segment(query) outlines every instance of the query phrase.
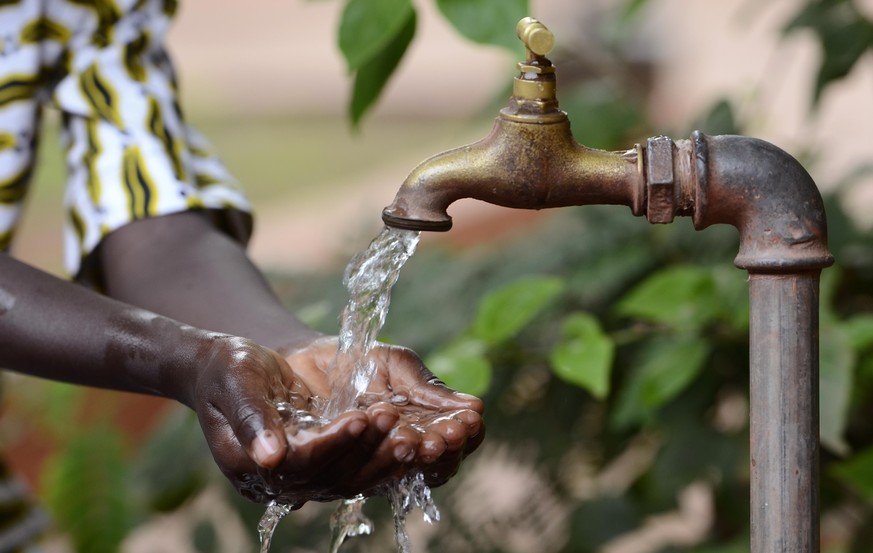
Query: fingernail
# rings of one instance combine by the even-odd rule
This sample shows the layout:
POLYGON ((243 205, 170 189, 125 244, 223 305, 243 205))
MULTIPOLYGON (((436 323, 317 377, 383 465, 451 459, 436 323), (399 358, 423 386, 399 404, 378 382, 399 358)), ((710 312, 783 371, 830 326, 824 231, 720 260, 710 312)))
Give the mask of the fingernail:
POLYGON ((397 460, 401 462, 410 462, 414 458, 415 452, 409 447, 405 445, 400 445, 394 448, 394 455, 397 460))
POLYGON ((279 441, 276 435, 270 430, 262 430, 256 437, 253 446, 253 455, 254 459, 258 464, 263 466, 267 461, 271 457, 280 449, 279 441))
POLYGON ((382 414, 376 417, 376 425, 378 429, 382 432, 388 432, 393 427, 396 420, 394 416, 387 414, 382 414))
POLYGON ((357 436, 361 434, 365 429, 367 425, 365 421, 357 419, 349 423, 348 428, 348 432, 353 436, 357 436))
POLYGON ((470 394, 465 393, 456 391, 455 390, 454 395, 458 398, 467 401, 479 401, 479 398, 470 394))

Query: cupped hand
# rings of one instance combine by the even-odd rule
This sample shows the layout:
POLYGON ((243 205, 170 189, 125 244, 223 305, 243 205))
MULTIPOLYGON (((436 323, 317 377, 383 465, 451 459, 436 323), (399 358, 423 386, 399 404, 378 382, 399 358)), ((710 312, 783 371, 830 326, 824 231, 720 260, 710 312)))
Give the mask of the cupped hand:
POLYGON ((321 338, 291 352, 287 358, 243 338, 227 337, 217 340, 204 356, 188 403, 195 410, 217 465, 243 495, 258 503, 279 502, 298 507, 309 500, 326 500, 377 493, 385 482, 415 468, 422 470, 431 486, 444 483, 457 469, 462 459, 479 445, 483 436, 481 400, 451 390, 435 379, 411 350, 379 344, 366 358, 374 363, 375 373, 371 385, 354 406, 329 419, 324 417, 331 398, 349 386, 333 377, 343 371, 337 371, 336 339, 321 338))
POLYGON ((366 413, 372 425, 354 446, 327 463, 301 467, 298 460, 303 456, 293 454, 299 446, 305 453, 311 430, 299 429, 292 424, 288 426, 289 454, 285 463, 278 468, 302 477, 313 484, 320 482, 326 491, 346 497, 361 493, 366 495, 377 492, 380 486, 415 469, 423 473, 428 484, 435 486, 445 483, 457 470, 463 458, 478 447, 484 436, 484 425, 481 417, 484 407, 481 399, 449 389, 431 373, 416 354, 408 348, 377 343, 364 359, 371 374, 366 389, 356 395, 349 377, 357 358, 351 354, 337 355, 337 338, 326 336, 290 353, 286 358, 291 369, 316 397, 329 399, 313 407, 322 416, 342 412, 344 417, 357 411, 366 413))

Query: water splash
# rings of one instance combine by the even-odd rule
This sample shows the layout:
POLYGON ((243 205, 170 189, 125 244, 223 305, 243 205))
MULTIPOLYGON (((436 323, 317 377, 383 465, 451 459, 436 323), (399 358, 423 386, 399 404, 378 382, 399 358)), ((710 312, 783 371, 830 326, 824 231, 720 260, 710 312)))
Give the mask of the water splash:
POLYGON ((425 482, 421 471, 405 476, 391 484, 386 493, 392 506, 396 544, 400 553, 408 553, 412 550, 408 533, 406 529, 406 516, 416 507, 422 510, 424 521, 430 524, 440 520, 440 513, 432 499, 431 491, 425 482))
POLYGON ((330 527, 332 534, 330 553, 338 553, 340 547, 347 538, 371 534, 373 530, 373 523, 363 512, 363 506, 366 499, 360 494, 354 498, 342 501, 330 518, 330 527))
POLYGON ((258 529, 260 541, 260 553, 268 553, 274 532, 279 522, 292 510, 291 506, 278 503, 274 501, 267 505, 266 511, 260 520, 258 525, 258 529))
MULTIPOLYGON (((320 425, 346 411, 358 408, 359 399, 365 394, 376 371, 375 363, 365 357, 375 344, 386 318, 390 302, 390 293, 404 264, 414 253, 420 236, 418 232, 385 227, 366 249, 353 257, 345 270, 344 283, 349 293, 349 300, 340 318, 339 346, 332 370, 332 394, 323 408, 324 418, 315 417, 289 403, 278 403, 277 407, 286 422, 307 426, 320 425)), ((421 473, 417 472, 403 477, 385 486, 383 491, 394 509, 395 540, 400 553, 411 553, 411 546, 406 527, 406 516, 414 507, 422 510, 424 520, 429 523, 439 520, 439 512, 421 473)), ((347 538, 372 533, 372 523, 363 513, 364 497, 359 496, 353 499, 342 501, 331 518, 332 539, 330 553, 336 553, 347 538)), ((290 511, 291 507, 271 504, 260 523, 261 553, 267 552, 272 534, 280 519, 290 511)), ((388 400, 401 406, 408 401, 407 397, 396 394, 388 400)))

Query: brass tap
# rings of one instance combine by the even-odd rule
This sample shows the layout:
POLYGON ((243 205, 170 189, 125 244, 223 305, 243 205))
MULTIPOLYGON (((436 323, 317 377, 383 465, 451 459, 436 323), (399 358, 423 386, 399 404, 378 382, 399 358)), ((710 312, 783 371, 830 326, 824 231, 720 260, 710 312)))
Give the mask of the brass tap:
POLYGON ((518 64, 519 73, 513 84, 513 92, 506 106, 500 110, 491 133, 479 142, 441 153, 425 161, 413 170, 401 187, 392 204, 383 210, 383 220, 387 225, 415 230, 447 231, 453 224, 445 209, 457 199, 468 197, 507 207, 531 209, 600 203, 629 205, 636 215, 644 213, 644 183, 640 145, 623 152, 607 152, 582 146, 573 139, 567 114, 559 109, 556 92, 556 73, 554 65, 546 56, 554 46, 554 36, 542 23, 532 18, 524 18, 517 24, 516 33, 526 47, 526 60, 518 64))

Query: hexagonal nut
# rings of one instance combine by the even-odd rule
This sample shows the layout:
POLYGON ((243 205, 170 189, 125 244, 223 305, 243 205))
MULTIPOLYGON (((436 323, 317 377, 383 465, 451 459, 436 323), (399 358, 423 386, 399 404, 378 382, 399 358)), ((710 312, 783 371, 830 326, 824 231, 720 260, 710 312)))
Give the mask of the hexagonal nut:
POLYGON ((671 223, 676 211, 676 204, 673 167, 673 141, 668 137, 661 136, 649 138, 647 142, 646 158, 647 202, 646 213, 649 223, 671 223))

